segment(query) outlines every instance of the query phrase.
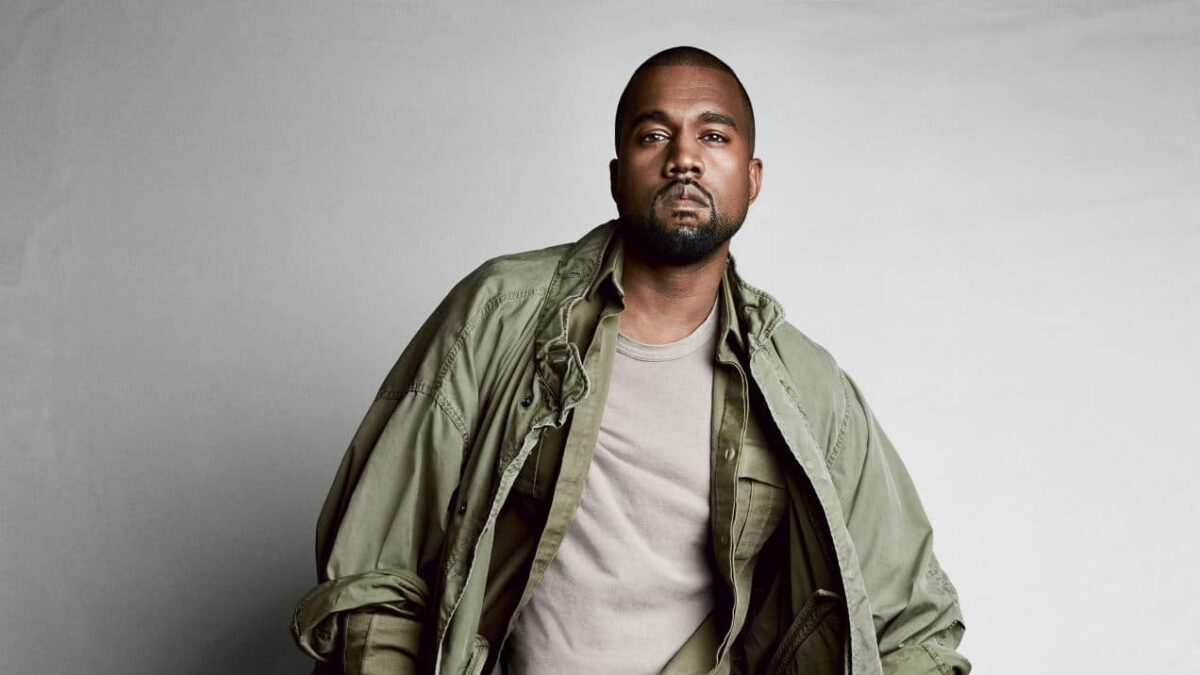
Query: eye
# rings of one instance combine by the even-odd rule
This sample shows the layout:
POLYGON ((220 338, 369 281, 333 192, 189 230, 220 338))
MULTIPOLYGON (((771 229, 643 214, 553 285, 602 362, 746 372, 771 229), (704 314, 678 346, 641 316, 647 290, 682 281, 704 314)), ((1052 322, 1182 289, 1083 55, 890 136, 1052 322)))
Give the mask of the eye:
POLYGON ((709 132, 700 137, 704 140, 717 143, 727 143, 728 139, 724 135, 714 132, 709 132))
POLYGON ((650 143, 662 141, 667 139, 666 134, 661 131, 652 131, 642 134, 639 138, 639 142, 644 143, 650 143))

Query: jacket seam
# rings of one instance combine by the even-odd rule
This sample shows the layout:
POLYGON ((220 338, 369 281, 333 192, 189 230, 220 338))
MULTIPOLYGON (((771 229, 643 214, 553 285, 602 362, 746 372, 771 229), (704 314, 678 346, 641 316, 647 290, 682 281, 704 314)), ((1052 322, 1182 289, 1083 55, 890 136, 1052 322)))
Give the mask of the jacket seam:
POLYGON ((462 437, 463 444, 468 445, 470 438, 470 432, 465 416, 445 393, 443 385, 454 362, 470 335, 486 316, 506 302, 541 295, 546 292, 546 287, 537 287, 493 296, 466 320, 441 363, 432 383, 415 382, 407 387, 382 389, 377 397, 390 400, 398 400, 410 391, 433 396, 439 408, 448 418, 462 437))
POLYGON ((835 463, 844 445, 847 430, 849 425, 851 405, 849 392, 847 390, 847 382, 844 373, 838 375, 842 383, 843 403, 843 409, 835 440, 830 449, 826 454, 826 465, 831 466, 835 463))
MULTIPOLYGON (((829 470, 827 457, 829 453, 824 448, 817 440, 813 433, 809 418, 800 400, 799 394, 795 391, 790 379, 790 375, 774 350, 766 350, 769 360, 776 372, 776 376, 788 399, 798 413, 806 433, 816 447, 821 452, 821 456, 826 462, 826 470, 829 470)), ((836 548, 831 549, 832 541, 827 542, 822 538, 818 538, 820 548, 826 559, 836 563, 838 559, 836 548)), ((809 519, 815 529, 821 530, 821 522, 815 513, 809 511, 809 519)), ((821 499, 817 496, 818 508, 821 499)))
POLYGON ((464 417, 447 397, 441 387, 421 382, 415 382, 407 387, 401 388, 391 388, 381 389, 377 398, 388 400, 401 400, 406 394, 414 393, 433 397, 436 406, 447 418, 459 433, 465 445, 469 440, 469 432, 464 417))
POLYGON ((935 665, 941 675, 953 675, 952 671, 942 658, 932 649, 927 644, 921 643, 920 646, 935 665))
POLYGON ((791 385, 790 379, 787 375, 786 369, 773 350, 766 350, 777 378, 780 382, 793 406, 802 416, 807 424, 807 414, 798 394, 791 385))
POLYGON ((513 300, 525 299, 532 296, 546 294, 547 286, 528 289, 501 294, 491 298, 478 310, 467 319, 445 357, 434 379, 434 386, 440 389, 455 360, 465 344, 467 339, 484 317, 506 302, 513 300))
POLYGON ((766 325, 762 331, 761 337, 757 335, 748 334, 752 345, 756 348, 761 348, 768 342, 779 324, 784 318, 782 313, 779 309, 779 303, 768 293, 751 285, 738 276, 737 281, 740 287, 776 309, 775 315, 770 323, 766 325))
POLYGON ((366 632, 363 639, 363 648, 359 664, 359 668, 360 672, 366 672, 367 657, 370 650, 371 638, 376 618, 375 614, 371 614, 368 623, 366 632))
POLYGON ((776 375, 790 402, 799 414, 805 430, 809 437, 818 448, 822 450, 822 458, 827 454, 822 446, 816 439, 813 433, 807 412, 801 402, 800 397, 793 387, 786 369, 773 350, 765 350, 768 356, 776 375))

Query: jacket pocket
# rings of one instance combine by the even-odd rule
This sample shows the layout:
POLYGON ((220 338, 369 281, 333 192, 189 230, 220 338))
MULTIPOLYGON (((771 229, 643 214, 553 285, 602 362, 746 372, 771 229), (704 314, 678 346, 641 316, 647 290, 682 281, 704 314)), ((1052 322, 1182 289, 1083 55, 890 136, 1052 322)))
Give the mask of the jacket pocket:
POLYGON ((780 641, 767 669, 767 675, 810 675, 839 674, 844 672, 847 626, 840 596, 830 591, 819 589, 806 603, 794 619, 780 641))
POLYGON ((489 645, 487 639, 480 635, 476 635, 472 647, 471 653, 462 672, 463 675, 479 675, 482 673, 486 663, 489 650, 489 645))
POLYGON ((736 530, 734 554, 736 560, 748 560, 759 552, 782 518, 786 509, 787 493, 782 472, 767 445, 749 441, 743 445, 742 455, 738 468, 738 501, 743 513, 738 519, 739 523, 736 530))

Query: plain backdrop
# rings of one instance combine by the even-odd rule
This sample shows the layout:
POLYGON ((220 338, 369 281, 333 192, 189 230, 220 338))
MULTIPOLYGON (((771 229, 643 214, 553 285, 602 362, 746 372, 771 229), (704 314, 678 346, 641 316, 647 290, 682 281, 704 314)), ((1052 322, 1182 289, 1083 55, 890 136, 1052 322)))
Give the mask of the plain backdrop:
POLYGON ((491 256, 572 240, 614 214, 606 180, 616 99, 633 68, 656 50, 684 43, 711 49, 738 70, 756 106, 765 186, 733 248, 745 277, 780 299, 793 323, 832 352, 859 383, 911 470, 936 529, 938 554, 960 591, 968 628, 962 648, 981 673, 1193 673, 1200 663, 1200 514, 1196 486, 1200 463, 1200 2, 1027 2, 517 3, 144 1, 1 1, 0 25, 0 673, 302 673, 308 667, 286 632, 294 603, 315 581, 312 547, 316 515, 343 451, 383 376, 423 319, 457 279, 491 256))

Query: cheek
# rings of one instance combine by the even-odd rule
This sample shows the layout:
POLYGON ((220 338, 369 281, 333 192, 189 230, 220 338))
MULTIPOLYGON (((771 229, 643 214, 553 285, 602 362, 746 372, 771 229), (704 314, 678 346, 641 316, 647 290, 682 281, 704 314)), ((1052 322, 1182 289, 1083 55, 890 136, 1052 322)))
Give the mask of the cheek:
POLYGON ((724 172, 722 183, 722 192, 726 200, 732 200, 740 203, 748 201, 751 188, 750 178, 744 166, 730 167, 724 172))
POLYGON ((626 212, 640 212, 647 208, 650 199, 649 195, 642 182, 631 172, 626 170, 621 176, 617 183, 617 193, 615 197, 619 209, 626 212))
POLYGON ((653 179, 655 175, 645 167, 635 165, 627 168, 623 175, 621 182, 621 187, 626 199, 637 201, 644 201, 648 200, 656 187, 656 183, 653 179))

